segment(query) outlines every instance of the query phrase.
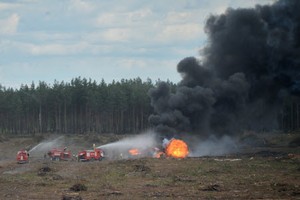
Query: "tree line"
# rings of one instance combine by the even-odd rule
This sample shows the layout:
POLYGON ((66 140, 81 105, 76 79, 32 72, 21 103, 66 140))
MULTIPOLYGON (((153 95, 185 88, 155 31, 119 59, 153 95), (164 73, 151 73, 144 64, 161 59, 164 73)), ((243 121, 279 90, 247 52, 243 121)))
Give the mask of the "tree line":
MULTIPOLYGON (((149 128, 148 117, 153 111, 150 104, 150 99, 147 93, 149 89, 156 85, 149 79, 143 81, 139 78, 117 81, 108 84, 103 80, 99 83, 90 79, 78 77, 73 79, 68 83, 56 81, 51 85, 41 81, 36 85, 33 83, 30 85, 23 85, 18 89, 7 88, 0 86, 0 133, 11 134, 59 133, 78 133, 82 134, 89 133, 115 133, 119 134, 128 133, 136 133, 149 128)), ((176 87, 172 82, 168 82, 172 87, 176 87)))
MULTIPOLYGON (((147 93, 149 89, 155 87, 159 80, 154 83, 149 79, 143 82, 140 78, 130 79, 124 79, 107 83, 103 80, 99 83, 90 79, 78 77, 73 79, 69 83, 54 81, 53 85, 40 81, 36 86, 34 82, 30 85, 21 85, 19 89, 7 88, 0 85, 0 133, 5 134, 19 134, 52 133, 68 134, 77 133, 81 134, 90 133, 115 133, 119 134, 132 133, 137 133, 149 128, 148 117, 154 112, 150 102, 150 98, 147 93)), ((279 128, 285 131, 300 130, 300 98, 292 96, 285 101, 281 112, 278 116, 279 128)), ((175 91, 177 86, 173 83, 168 81, 171 91, 175 91)))
POLYGON ((278 119, 279 123, 279 127, 281 130, 288 131, 300 130, 300 97, 298 96, 290 96, 288 99, 287 97, 283 103, 282 112, 279 114, 278 119))

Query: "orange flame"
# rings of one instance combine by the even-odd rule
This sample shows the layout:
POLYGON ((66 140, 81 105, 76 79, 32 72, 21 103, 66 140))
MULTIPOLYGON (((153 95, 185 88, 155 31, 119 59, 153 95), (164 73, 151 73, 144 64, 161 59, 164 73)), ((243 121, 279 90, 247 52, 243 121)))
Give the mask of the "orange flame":
POLYGON ((141 154, 139 150, 137 149, 130 149, 129 152, 131 155, 137 155, 141 154))
POLYGON ((166 148, 166 155, 170 157, 179 158, 185 158, 189 153, 188 147, 186 143, 184 141, 176 139, 172 139, 169 143, 166 148))

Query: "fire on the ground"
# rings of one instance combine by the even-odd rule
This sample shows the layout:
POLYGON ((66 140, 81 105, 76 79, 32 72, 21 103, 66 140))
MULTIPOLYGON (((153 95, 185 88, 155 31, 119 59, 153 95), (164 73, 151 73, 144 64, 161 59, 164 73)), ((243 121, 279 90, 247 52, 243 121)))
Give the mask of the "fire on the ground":
POLYGON ((187 157, 189 153, 188 146, 183 140, 176 139, 172 139, 167 145, 165 151, 167 157, 182 158, 183 158, 187 157))
POLYGON ((128 151, 131 156, 147 156, 147 155, 151 156, 155 158, 167 157, 180 158, 184 158, 188 156, 189 152, 188 146, 183 140, 175 139, 171 139, 166 145, 164 151, 163 151, 158 148, 157 147, 146 150, 143 151, 136 148, 133 148, 128 151))

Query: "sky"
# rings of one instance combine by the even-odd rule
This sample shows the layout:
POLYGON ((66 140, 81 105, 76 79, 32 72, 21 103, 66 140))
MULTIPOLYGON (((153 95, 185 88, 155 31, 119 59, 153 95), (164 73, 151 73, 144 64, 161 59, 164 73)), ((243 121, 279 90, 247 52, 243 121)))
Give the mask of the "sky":
POLYGON ((18 88, 22 85, 44 81, 49 84, 53 84, 54 80, 68 82, 77 77, 90 78, 99 82, 103 79, 108 83, 125 79, 131 79, 139 77, 144 81, 149 78, 153 81, 160 80, 164 81, 168 80, 177 83, 182 79, 176 69, 178 62, 186 57, 193 56, 201 59, 198 52, 207 44, 207 37, 204 31, 205 22, 210 15, 224 13, 228 7, 235 8, 248 8, 253 7, 257 4, 271 4, 275 0, 157 0, 153 1, 145 0, 0 0, 0 86, 18 88))

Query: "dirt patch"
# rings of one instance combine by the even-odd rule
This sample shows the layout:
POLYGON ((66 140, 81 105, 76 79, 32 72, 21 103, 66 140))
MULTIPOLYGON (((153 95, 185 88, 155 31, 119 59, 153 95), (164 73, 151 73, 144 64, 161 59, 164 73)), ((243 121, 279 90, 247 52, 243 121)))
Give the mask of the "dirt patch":
POLYGON ((210 185, 206 186, 200 190, 204 191, 221 191, 221 186, 218 184, 212 184, 210 185))
POLYGON ((52 176, 52 180, 63 180, 63 177, 57 174, 53 174, 52 176))
POLYGON ((287 195, 300 197, 300 189, 297 185, 293 185, 288 183, 272 183, 271 186, 274 189, 272 190, 276 190, 281 195, 287 194, 285 195, 287 195))
POLYGON ((39 169, 37 174, 39 175, 37 176, 44 176, 48 173, 52 171, 50 167, 46 166, 47 167, 43 167, 39 169))
POLYGON ((133 168, 134 172, 140 172, 149 173, 151 170, 149 167, 142 164, 135 164, 133 168))
POLYGON ((62 196, 62 200, 83 200, 81 196, 77 195, 73 195, 69 194, 68 195, 64 195, 62 196))
POLYGON ((112 191, 108 190, 103 193, 99 195, 104 196, 121 196, 123 193, 120 191, 115 191, 117 190, 112 191))
POLYGON ((289 147, 299 147, 300 145, 300 137, 296 138, 290 142, 289 143, 289 147))
POLYGON ((287 156, 287 153, 283 152, 279 152, 264 150, 265 151, 261 151, 254 153, 254 156, 267 157, 283 157, 287 156))
POLYGON ((71 187, 70 188, 71 191, 76 191, 74 192, 83 191, 87 191, 87 188, 84 184, 78 183, 76 184, 75 184, 71 187))
POLYGON ((173 182, 196 182, 197 180, 193 178, 186 176, 174 176, 173 180, 175 181, 173 182))
POLYGON ((8 140, 5 136, 1 135, 0 136, 0 143, 4 143, 2 142, 8 141, 8 140))

